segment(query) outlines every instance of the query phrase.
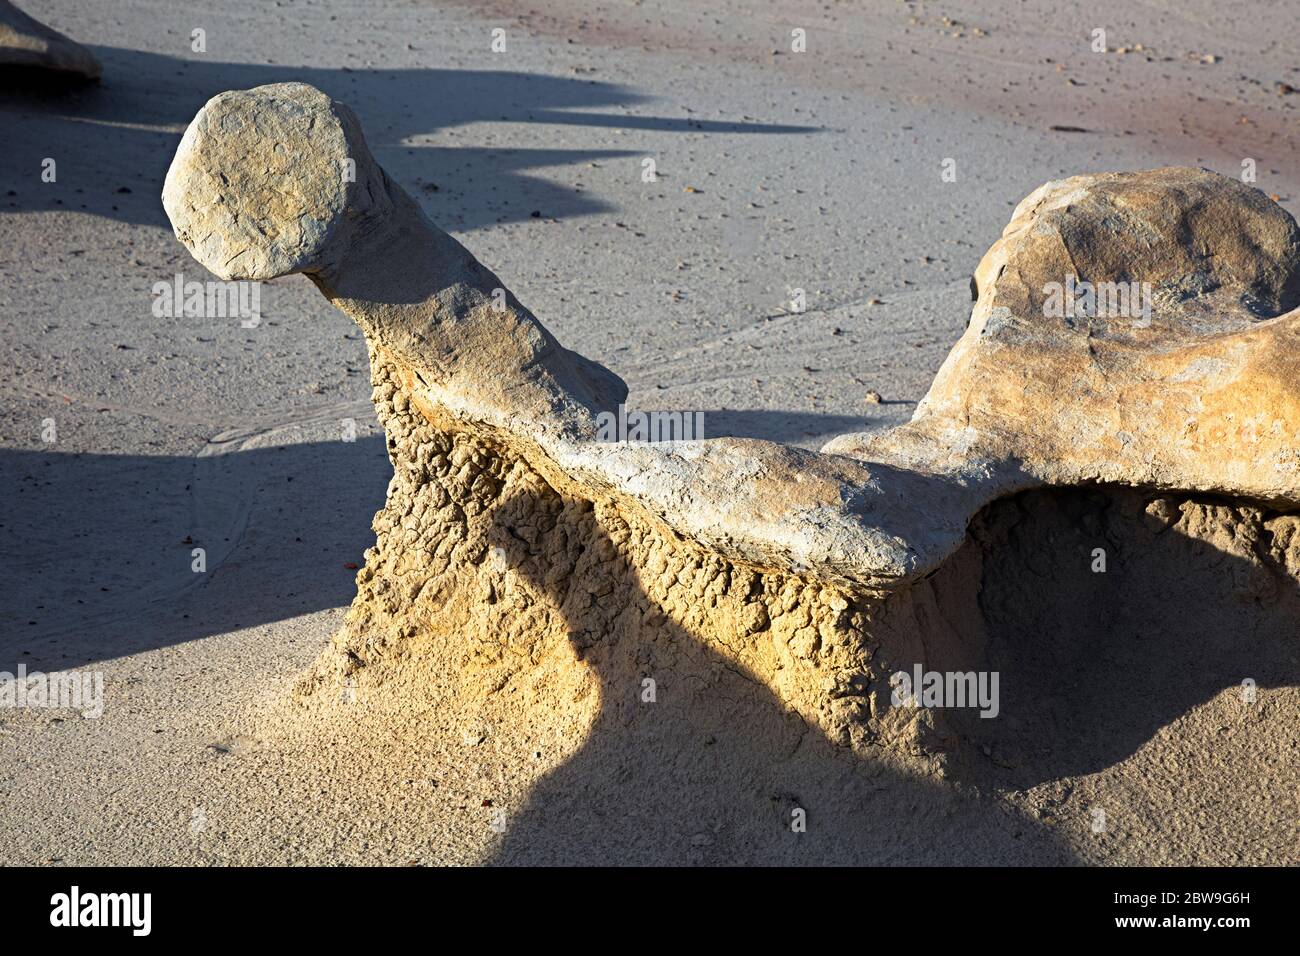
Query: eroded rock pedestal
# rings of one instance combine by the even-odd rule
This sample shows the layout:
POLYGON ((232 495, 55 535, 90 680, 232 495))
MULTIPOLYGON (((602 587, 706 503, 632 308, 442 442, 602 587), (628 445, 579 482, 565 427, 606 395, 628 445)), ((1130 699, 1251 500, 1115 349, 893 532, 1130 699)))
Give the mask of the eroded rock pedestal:
POLYGON ((1046 185, 1025 200, 976 273, 973 318, 912 422, 885 434, 839 437, 818 454, 759 441, 731 439, 646 445, 599 442, 596 418, 627 395, 617 376, 561 346, 461 245, 436 228, 373 160, 350 111, 308 86, 288 83, 215 97, 189 126, 168 176, 163 200, 179 238, 218 277, 259 279, 302 271, 363 329, 369 346, 376 409, 395 471, 345 628, 298 689, 305 699, 333 698, 348 683, 403 686, 448 669, 521 723, 589 695, 624 725, 642 719, 646 702, 670 700, 677 714, 747 713, 744 696, 777 702, 798 741, 808 728, 852 749, 880 748, 962 774, 975 765, 1019 783, 1102 766, 1187 708, 1247 679, 1259 691, 1296 681, 1294 618, 1299 606, 1300 411, 1295 383, 1300 291, 1300 237, 1292 218, 1257 191, 1209 172, 1181 169, 1079 177, 1046 185), (891 701, 890 674, 922 664, 926 670, 999 672, 1001 697, 994 720, 971 709, 915 709, 891 701), (1122 315, 1052 308, 1045 288, 1079 281, 1137 289, 1122 315))

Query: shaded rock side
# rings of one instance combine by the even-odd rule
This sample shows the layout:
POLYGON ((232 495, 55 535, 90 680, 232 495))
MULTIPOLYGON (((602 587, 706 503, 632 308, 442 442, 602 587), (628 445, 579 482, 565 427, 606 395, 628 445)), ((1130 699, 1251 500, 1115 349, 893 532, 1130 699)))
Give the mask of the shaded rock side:
POLYGON ((67 77, 88 80, 99 79, 101 72, 100 64, 88 50, 68 37, 48 27, 24 13, 7 0, 0 0, 0 67, 50 71, 67 77))

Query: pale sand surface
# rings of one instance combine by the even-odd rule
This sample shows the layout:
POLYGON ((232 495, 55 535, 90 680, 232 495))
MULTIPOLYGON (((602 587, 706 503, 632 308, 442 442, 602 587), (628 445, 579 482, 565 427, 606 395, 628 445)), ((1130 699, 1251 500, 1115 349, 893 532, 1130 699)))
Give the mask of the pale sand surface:
POLYGON ((303 79, 355 108, 378 160, 569 346, 622 374, 636 407, 705 410, 707 434, 763 437, 817 447, 831 434, 904 422, 967 320, 969 274, 1020 198, 1047 180, 1081 172, 1189 164, 1238 175, 1244 157, 1256 159, 1260 187, 1296 211, 1296 96, 1277 93, 1277 82, 1300 83, 1288 49, 1294 5, 1189 3, 861 4, 642 3, 227 2, 211 13, 169 0, 27 0, 26 11, 88 45, 105 66, 100 88, 54 95, 0 93, 0 308, 7 373, 0 380, 0 668, 102 670, 106 708, 99 720, 53 711, 0 711, 0 861, 11 863, 435 863, 534 860, 622 861, 1295 863, 1300 859, 1297 688, 1263 688, 1247 720, 1231 687, 1191 705, 1110 759, 1021 791, 997 793, 852 760, 812 742, 759 739, 739 720, 697 729, 722 755, 700 801, 676 815, 647 800, 618 813, 620 787, 647 791, 672 770, 636 740, 618 738, 595 700, 527 727, 494 724, 492 702, 461 697, 455 677, 357 701, 329 719, 294 711, 287 690, 338 627, 390 470, 370 412, 366 353, 359 332, 300 276, 265 284, 259 329, 224 320, 155 318, 149 292, 157 280, 206 277, 170 234, 157 194, 181 131, 205 99, 225 89, 303 79), (756 786, 808 805, 816 826, 799 842, 728 815, 756 786), (772 769, 763 781, 727 780, 727 748, 772 769), (1092 54, 1087 43, 1101 25, 1112 47, 1142 45, 1145 52, 1092 54), (793 26, 808 29, 808 53, 784 53, 793 26), (190 572, 192 546, 207 548, 207 574, 190 572), (808 312, 788 314, 793 287, 807 290, 808 312), (507 29, 507 53, 490 53, 490 29, 507 29), (1108 809, 1107 832, 1091 833, 1092 807, 1108 809), (58 182, 40 182, 42 158, 57 159, 58 182), (660 182, 640 181, 645 156, 656 158, 660 182), (189 50, 194 27, 206 29, 207 53, 189 50), (58 442, 41 443, 43 419, 56 420, 58 442), (338 439, 345 418, 358 423, 356 442, 338 439), (945 157, 956 160, 956 182, 939 180, 945 157), (577 752, 590 779, 571 781, 577 752))

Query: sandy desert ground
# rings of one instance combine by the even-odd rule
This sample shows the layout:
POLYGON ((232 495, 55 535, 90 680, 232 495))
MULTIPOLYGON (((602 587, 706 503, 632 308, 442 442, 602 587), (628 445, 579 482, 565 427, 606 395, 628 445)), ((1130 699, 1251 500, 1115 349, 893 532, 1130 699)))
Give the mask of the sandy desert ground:
POLYGON ((24 0, 27 12, 87 45, 103 64, 102 83, 83 89, 6 88, 0 95, 0 463, 0 669, 102 671, 104 714, 0 710, 0 862, 26 864, 194 864, 627 862, 1296 864, 1300 859, 1300 644, 1277 651, 1279 674, 1245 717, 1228 667, 1234 634, 1065 652, 1051 746, 1014 783, 943 779, 923 767, 863 762, 793 727, 775 706, 709 714, 689 732, 717 755, 714 774, 675 776, 671 746, 627 731, 613 702, 591 701, 528 727, 503 725, 450 674, 352 703, 348 721, 307 720, 289 704, 289 689, 338 629, 391 469, 372 412, 365 345, 357 328, 299 276, 264 284, 261 324, 155 316, 154 283, 206 276, 173 236, 158 196, 183 129, 207 99, 224 90, 302 79, 352 106, 380 163, 566 343, 621 374, 639 406, 703 410, 708 434, 766 438, 816 448, 833 435, 906 422, 969 316, 971 272, 1020 199, 1044 182, 1077 173, 1189 164, 1235 176, 1253 159, 1260 189, 1297 212, 1300 91, 1291 2, 825 2, 320 0, 282 3, 24 0), (796 798, 819 824, 798 840, 769 825, 796 798), (794 27, 807 29, 807 53, 789 52, 794 27), (790 312, 791 289, 807 289, 808 311, 790 312), (191 572, 193 546, 207 549, 207 573, 191 572), (655 158, 659 182, 641 181, 643 158, 655 158), (1108 53, 1090 49, 1094 28, 1106 29, 1108 53), (506 30, 506 52, 491 51, 492 29, 506 30), (57 181, 42 182, 43 159, 57 160, 57 181), (190 49, 193 29, 205 30, 206 52, 190 49))

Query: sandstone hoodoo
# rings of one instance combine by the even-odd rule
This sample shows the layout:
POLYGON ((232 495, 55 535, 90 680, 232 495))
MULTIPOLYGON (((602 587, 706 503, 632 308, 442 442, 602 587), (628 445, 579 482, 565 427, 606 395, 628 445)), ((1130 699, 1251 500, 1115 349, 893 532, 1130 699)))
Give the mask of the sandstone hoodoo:
POLYGON ((7 0, 0 0, 0 67, 43 70, 72 79, 93 80, 100 76, 101 68, 94 56, 82 46, 66 36, 48 27, 24 13, 7 0))
MULTIPOLYGON (((1213 614, 1224 631, 1245 615, 1260 646, 1259 686, 1279 681, 1300 572, 1300 405, 1295 384, 1300 295, 1300 232, 1289 215, 1258 191, 1210 172, 1179 168, 1077 177, 1045 185, 1026 198, 975 273, 972 319, 910 423, 885 433, 839 436, 816 453, 763 441, 720 438, 655 444, 601 441, 601 420, 619 414, 628 390, 616 374, 562 346, 489 270, 433 223, 374 160, 349 109, 306 84, 281 84, 215 96, 187 128, 162 193, 176 236, 220 279, 262 279, 302 272, 366 334, 374 394, 394 473, 346 624, 299 692, 404 668, 456 667, 495 690, 514 681, 541 707, 548 692, 526 674, 563 649, 609 688, 647 672, 703 667, 686 646, 705 647, 838 742, 941 756, 959 739, 1021 734, 1028 766, 1036 730, 1012 678, 1032 676, 1024 644, 1045 644, 1038 688, 1052 683, 1053 641, 1103 639, 1117 620, 1168 600, 1170 627, 1181 614, 1213 614), (889 675, 925 671, 1001 671, 1002 703, 950 713, 895 704, 889 675), (1088 283, 1093 297, 1060 309, 1060 295, 1088 283), (1076 602, 1085 609, 1067 622, 1052 601, 1076 602), (1115 574, 1124 561, 1141 574, 1115 574)), ((1188 695, 1202 694, 1204 675, 1182 675, 1188 695)))

